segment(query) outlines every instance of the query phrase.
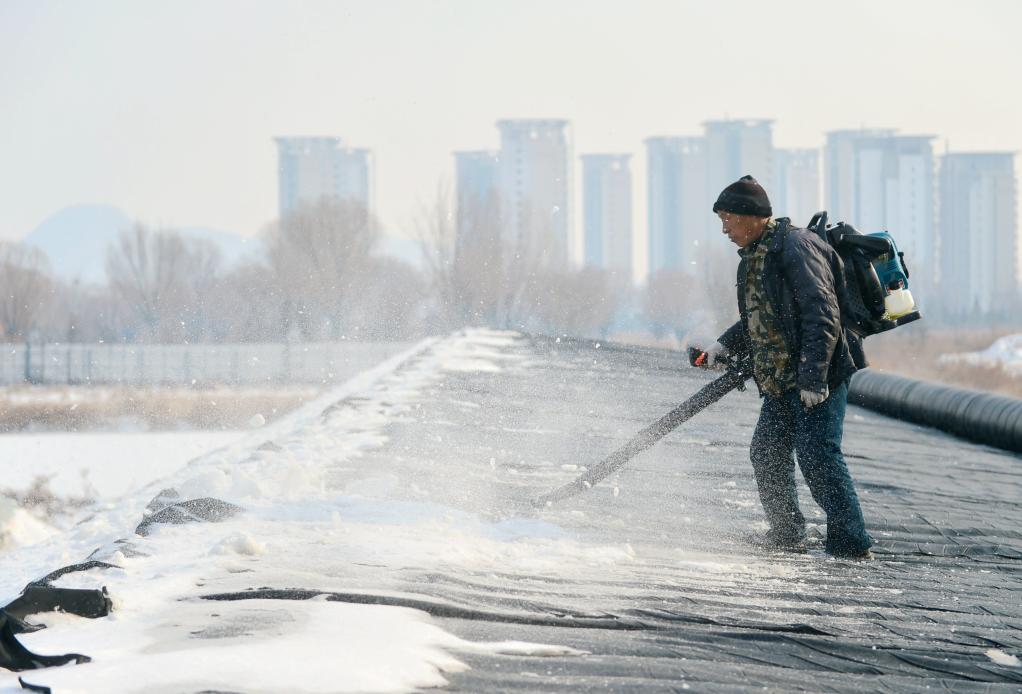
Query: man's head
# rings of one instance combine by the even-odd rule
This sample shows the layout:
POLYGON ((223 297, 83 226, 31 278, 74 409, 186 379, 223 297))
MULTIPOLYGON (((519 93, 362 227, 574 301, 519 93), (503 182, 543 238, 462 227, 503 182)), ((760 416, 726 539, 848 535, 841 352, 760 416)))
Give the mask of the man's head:
POLYGON ((722 222, 722 230, 733 243, 743 248, 753 243, 761 237, 772 214, 772 210, 767 194, 760 184, 751 176, 747 175, 723 189, 713 207, 713 211, 718 214, 722 222))

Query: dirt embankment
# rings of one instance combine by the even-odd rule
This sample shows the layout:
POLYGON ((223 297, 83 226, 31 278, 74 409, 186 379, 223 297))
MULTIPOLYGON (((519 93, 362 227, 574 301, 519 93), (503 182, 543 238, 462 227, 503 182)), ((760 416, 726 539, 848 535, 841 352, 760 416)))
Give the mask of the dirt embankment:
POLYGON ((78 431, 134 428, 146 430, 201 429, 234 429, 246 427, 255 417, 271 421, 317 396, 322 391, 313 387, 284 387, 276 389, 217 388, 213 389, 165 388, 18 386, 0 389, 0 433, 24 431, 78 431))

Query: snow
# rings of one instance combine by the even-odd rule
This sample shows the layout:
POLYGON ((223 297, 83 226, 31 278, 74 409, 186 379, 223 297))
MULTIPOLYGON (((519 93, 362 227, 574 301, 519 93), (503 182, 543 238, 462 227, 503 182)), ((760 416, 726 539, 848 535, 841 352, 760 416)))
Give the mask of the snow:
MULTIPOLYGON (((32 488, 38 477, 46 480, 43 489, 58 499, 109 504, 181 469, 193 459, 238 439, 243 433, 231 431, 220 432, 7 434, 0 436, 0 487, 6 494, 22 495, 32 488)), ((0 496, 0 555, 15 548, 34 545, 72 526, 81 516, 93 513, 90 505, 78 510, 70 504, 63 504, 63 515, 45 521, 7 497, 0 496)))
POLYGON ((1017 376, 1022 376, 1022 334, 1015 334, 1000 338, 983 351, 949 354, 942 355, 939 360, 942 363, 964 363, 972 365, 989 367, 998 366, 1003 368, 1010 373, 1017 376))
POLYGON ((219 555, 232 554, 254 556, 260 555, 266 553, 266 546, 248 534, 243 532, 238 532, 228 537, 213 547, 210 554, 221 554, 219 555))
POLYGON ((1018 657, 1004 652, 998 649, 988 649, 986 652, 987 657, 993 662, 999 665, 1010 667, 1022 667, 1022 661, 1020 661, 1018 657))
MULTIPOLYGON (((32 538, 36 544, 7 552, 0 578, 0 602, 14 598, 26 583, 54 569, 92 556, 119 568, 67 574, 57 585, 84 588, 108 587, 116 608, 109 617, 93 621, 52 614, 33 617, 53 627, 20 637, 28 648, 41 653, 85 652, 95 660, 90 664, 23 673, 26 680, 62 691, 175 691, 208 689, 393 692, 443 685, 446 674, 464 669, 457 652, 546 656, 583 656, 582 652, 556 644, 469 643, 441 629, 423 612, 404 607, 284 600, 205 601, 198 596, 262 586, 305 586, 314 590, 401 596, 400 569, 454 566, 488 572, 506 566, 542 574, 563 575, 568 564, 583 569, 635 562, 632 546, 583 544, 552 523, 530 518, 490 519, 444 504, 420 488, 421 499, 393 494, 403 482, 385 470, 359 467, 360 456, 385 444, 387 426, 408 412, 445 371, 495 373, 515 357, 498 350, 517 339, 511 334, 475 331, 442 341, 428 340, 360 375, 287 416, 251 432, 193 442, 208 449, 185 465, 186 447, 170 438, 157 447, 176 450, 177 456, 139 461, 119 437, 82 453, 70 467, 88 470, 88 479, 118 501, 98 505, 86 519, 66 531, 32 538), (211 496, 242 506, 246 512, 225 522, 155 526, 147 538, 131 534, 150 499, 169 486, 186 498, 211 496), (130 553, 119 539, 130 538, 130 553)), ((32 454, 44 467, 73 447, 66 438, 32 454)), ((0 691, 19 691, 15 675, 0 676, 0 691)), ((56 482, 77 493, 72 471, 56 482)), ((90 439, 83 436, 72 445, 85 449, 90 439)))
POLYGON ((21 674, 25 680, 34 684, 42 683, 61 692, 135 691, 158 692, 213 690, 235 691, 242 681, 246 692, 389 692, 444 685, 443 673, 466 668, 450 653, 461 641, 429 623, 425 614, 411 609, 318 602, 287 602, 257 600, 235 603, 167 604, 123 608, 126 613, 100 621, 59 617, 60 624, 22 639, 38 652, 69 652, 87 644, 93 663, 21 674))
POLYGON ((0 556, 4 551, 17 547, 30 545, 43 541, 58 532, 56 528, 40 520, 24 509, 19 507, 15 501, 8 498, 0 497, 0 556))
POLYGON ((48 629, 24 639, 40 651, 65 652, 75 649, 85 635, 94 663, 22 674, 29 683, 43 682, 63 692, 121 691, 174 692, 214 688, 234 691, 240 682, 258 684, 245 686, 245 692, 393 692, 445 685, 444 673, 467 669, 457 658, 457 652, 545 657, 584 655, 581 651, 566 647, 516 642, 472 643, 456 637, 431 624, 424 612, 407 608, 370 606, 318 601, 280 603, 269 599, 242 602, 168 605, 158 613, 147 612, 146 619, 118 625, 118 630, 101 629, 101 622, 47 614, 48 629), (75 639, 65 636, 76 631, 75 639))
POLYGON ((137 490, 152 482, 178 471, 194 458, 239 439, 244 432, 192 432, 131 433, 75 433, 9 434, 0 436, 0 485, 3 489, 22 491, 28 488, 37 476, 49 477, 49 490, 60 497, 81 496, 110 501, 137 490))

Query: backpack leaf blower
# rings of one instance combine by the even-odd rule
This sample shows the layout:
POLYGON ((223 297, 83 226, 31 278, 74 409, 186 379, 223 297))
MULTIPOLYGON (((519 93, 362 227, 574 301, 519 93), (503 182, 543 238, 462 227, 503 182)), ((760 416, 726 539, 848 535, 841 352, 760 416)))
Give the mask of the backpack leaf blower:
POLYGON ((922 318, 909 289, 909 274, 903 252, 899 251, 892 235, 885 231, 863 235, 851 225, 843 222, 827 227, 827 212, 821 211, 814 215, 807 228, 835 248, 843 262, 848 295, 846 305, 841 306, 844 325, 862 338, 895 328, 922 318))

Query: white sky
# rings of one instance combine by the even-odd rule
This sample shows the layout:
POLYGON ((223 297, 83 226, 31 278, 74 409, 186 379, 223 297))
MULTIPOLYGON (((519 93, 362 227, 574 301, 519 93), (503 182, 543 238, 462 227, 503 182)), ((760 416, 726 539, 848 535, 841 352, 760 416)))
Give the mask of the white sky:
POLYGON ((775 117, 775 143, 780 146, 818 146, 825 130, 863 125, 936 135, 954 150, 1022 150, 1022 1, 962 2, 950 0, 839 2, 776 0, 714 2, 473 0, 324 2, 210 1, 147 2, 0 0, 0 238, 20 238, 65 205, 87 202, 111 203, 149 223, 215 227, 250 235, 275 216, 277 207, 275 135, 329 134, 375 151, 378 211, 386 229, 407 230, 418 206, 432 197, 440 179, 452 180, 452 149, 496 148, 498 117, 558 117, 572 120, 576 152, 632 151, 637 207, 644 210, 642 139, 655 134, 698 134, 703 119, 725 117, 775 117))

